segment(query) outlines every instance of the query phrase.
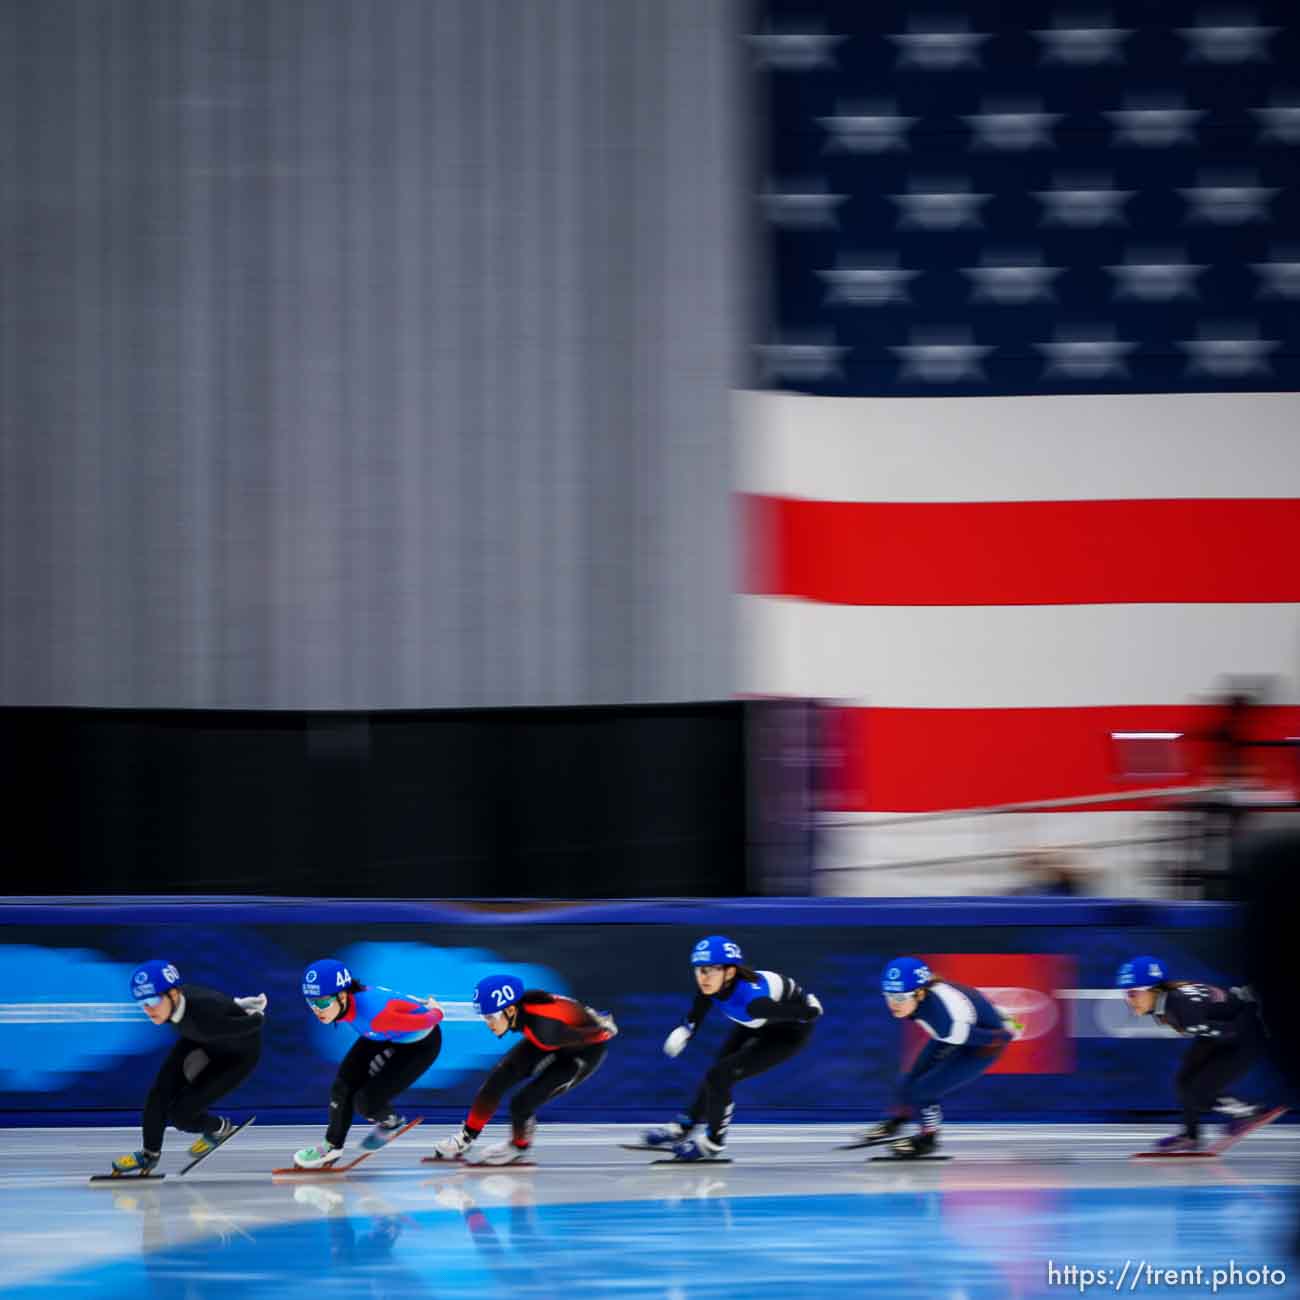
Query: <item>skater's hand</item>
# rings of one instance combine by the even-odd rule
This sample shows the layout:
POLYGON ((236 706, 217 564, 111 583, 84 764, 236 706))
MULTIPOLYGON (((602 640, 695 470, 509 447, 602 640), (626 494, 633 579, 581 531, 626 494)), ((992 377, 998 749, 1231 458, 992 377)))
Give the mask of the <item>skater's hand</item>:
POLYGON ((617 1036, 619 1029, 611 1013, 605 1012, 597 1012, 589 1008, 596 1023, 612 1037, 617 1036))
POLYGON ((235 1004, 241 1008, 247 1015, 260 1015, 265 1013, 268 1000, 266 994, 262 993, 254 996, 248 996, 234 999, 235 1004))
POLYGON ((822 1005, 816 995, 807 992, 805 999, 808 1006, 813 1009, 817 1018, 820 1018, 824 1013, 822 1005))
POLYGON ((684 1050, 691 1037, 690 1031, 684 1026, 678 1026, 668 1036, 663 1045, 663 1052, 670 1057, 676 1057, 684 1050))
POLYGON ((433 1011, 442 1009, 434 996, 430 996, 425 999, 424 1004, 423 1004, 427 1010, 433 1011))
POLYGON ((1012 1041, 1016 1041, 1023 1037, 1025 1030, 1025 1025, 1017 1018, 1013 1016, 1003 1016, 1003 1024, 1011 1037, 1012 1041))

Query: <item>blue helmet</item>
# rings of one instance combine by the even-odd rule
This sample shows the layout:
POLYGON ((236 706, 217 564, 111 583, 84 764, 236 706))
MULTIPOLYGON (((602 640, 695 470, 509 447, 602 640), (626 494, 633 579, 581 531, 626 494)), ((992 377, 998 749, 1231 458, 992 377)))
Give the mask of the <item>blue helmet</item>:
POLYGON ((473 1004, 476 1013, 481 1016, 490 1016, 518 1003, 523 995, 525 987, 522 979, 508 974, 495 974, 484 977, 476 984, 473 995, 473 1004))
POLYGON ((312 964, 304 974, 302 982, 302 992, 305 998, 309 999, 333 996, 345 990, 353 983, 353 977, 345 965, 335 958, 323 958, 312 964))
POLYGON ((887 964, 882 973, 881 984, 882 992, 886 994, 912 993, 933 979, 932 973, 924 961, 916 957, 902 956, 894 959, 887 964))
POLYGON ((145 962, 134 971, 130 978, 130 985, 133 998, 138 1001, 151 1002, 161 997, 168 989, 178 986, 181 982, 179 971, 171 962, 160 959, 154 959, 145 962))
POLYGON ((1159 959, 1150 955, 1138 955, 1120 965, 1115 980, 1116 987, 1122 989, 1140 989, 1149 988, 1164 981, 1167 977, 1167 970, 1159 959))
POLYGON ((744 961, 743 953, 739 945, 724 936, 716 935, 707 937, 698 941, 692 950, 690 961, 692 966, 711 965, 737 965, 744 961))

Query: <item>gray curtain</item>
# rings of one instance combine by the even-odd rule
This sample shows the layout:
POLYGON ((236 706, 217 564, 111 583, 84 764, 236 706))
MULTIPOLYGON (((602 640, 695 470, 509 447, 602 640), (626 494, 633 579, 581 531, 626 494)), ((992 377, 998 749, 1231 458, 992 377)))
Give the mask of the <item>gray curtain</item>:
POLYGON ((727 392, 739 358, 744 181, 742 9, 727 0, 3 0, 0 28, 0 704, 345 709, 666 701, 728 696, 734 689, 730 595, 734 585, 727 392))

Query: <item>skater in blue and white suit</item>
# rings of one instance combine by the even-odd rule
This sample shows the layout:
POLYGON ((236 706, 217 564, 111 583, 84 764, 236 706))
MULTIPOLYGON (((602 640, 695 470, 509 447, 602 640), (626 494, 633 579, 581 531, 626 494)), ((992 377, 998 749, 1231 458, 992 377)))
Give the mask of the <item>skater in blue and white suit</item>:
POLYGON ((977 989, 937 977, 920 958, 905 956, 889 961, 882 974, 882 991, 891 1016, 919 1024, 931 1037, 909 1070, 898 1080, 896 1107, 889 1117, 862 1136, 868 1146, 890 1141, 892 1153, 902 1158, 914 1158, 932 1153, 938 1144, 942 1117, 939 1098, 977 1079, 995 1063, 1007 1045, 1024 1031, 1019 1022, 1005 1016, 977 989), (910 1117, 919 1119, 919 1133, 899 1135, 910 1117))

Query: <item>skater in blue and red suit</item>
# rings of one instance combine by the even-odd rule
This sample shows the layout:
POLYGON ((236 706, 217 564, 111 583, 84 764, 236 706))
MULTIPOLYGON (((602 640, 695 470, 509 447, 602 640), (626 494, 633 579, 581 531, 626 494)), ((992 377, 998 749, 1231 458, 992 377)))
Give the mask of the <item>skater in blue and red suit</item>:
POLYGON ((441 1022, 444 1014, 433 997, 422 999, 377 986, 370 988, 354 978, 343 962, 325 957, 307 969, 301 987, 313 1015, 324 1025, 344 1025, 359 1036, 342 1060, 330 1093, 329 1123, 323 1143, 295 1152, 294 1165, 308 1170, 331 1166, 341 1154, 355 1112, 376 1124, 361 1146, 369 1151, 383 1146, 407 1121, 392 1110, 395 1098, 411 1086, 435 1063, 441 1048, 441 1022))
POLYGON ((1179 1034, 1194 1039, 1175 1077, 1175 1088, 1183 1113, 1184 1129, 1157 1142, 1153 1149, 1164 1154, 1183 1154, 1201 1149, 1200 1120, 1205 1110, 1216 1112, 1226 1121, 1225 1138, 1234 1139, 1280 1115, 1285 1108, 1253 1104, 1225 1094, 1226 1087, 1246 1073, 1264 1053, 1264 1035, 1254 997, 1246 986, 1225 990, 1206 984, 1169 980, 1164 964, 1154 956, 1140 955, 1124 963, 1116 974, 1116 986, 1124 991, 1126 1003, 1134 1016, 1148 1015, 1179 1034))
POLYGON ((454 1161, 467 1160, 471 1147, 510 1089, 527 1080, 510 1100, 511 1138, 486 1149, 475 1163, 502 1166, 528 1160, 536 1125, 536 1111, 589 1078, 602 1064, 618 1028, 612 1016, 563 995, 527 988, 519 977, 501 973, 480 979, 473 993, 473 1006, 497 1039, 514 1032, 522 1036, 489 1073, 475 1097, 460 1132, 436 1142, 435 1158, 454 1161))
POLYGON ((932 1153, 939 1143, 942 1120, 940 1098, 976 1080, 998 1060, 1006 1046, 1024 1031, 1019 1022, 1005 1016, 977 989, 940 978, 919 958, 904 955, 889 962, 882 973, 882 992, 891 1016, 918 1024, 931 1036, 908 1071, 898 1079, 896 1104, 892 1114, 861 1137, 866 1146, 889 1142, 892 1153, 899 1158, 917 1158, 932 1153), (920 1130, 912 1135, 900 1133, 911 1117, 916 1119, 920 1130))

